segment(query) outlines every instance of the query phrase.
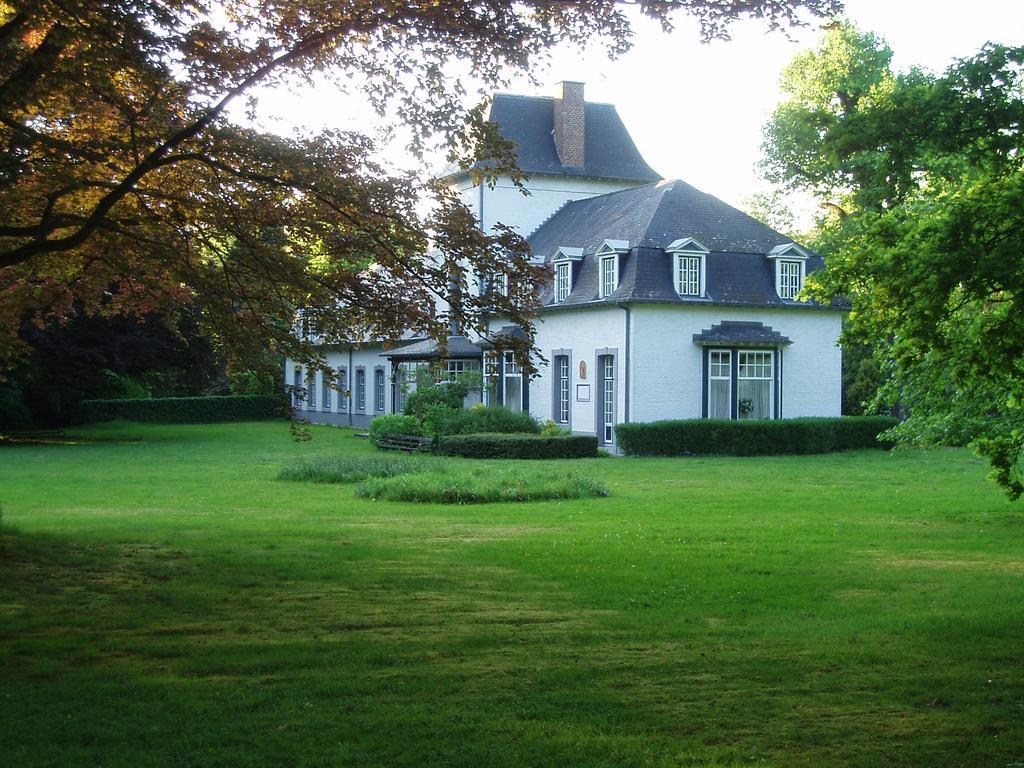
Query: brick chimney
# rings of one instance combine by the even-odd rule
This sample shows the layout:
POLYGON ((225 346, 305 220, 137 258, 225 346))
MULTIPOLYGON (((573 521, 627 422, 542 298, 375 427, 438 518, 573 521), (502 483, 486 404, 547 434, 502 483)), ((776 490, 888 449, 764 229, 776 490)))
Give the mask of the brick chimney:
POLYGON ((569 166, 583 166, 585 162, 585 113, 584 82, 562 81, 556 87, 554 103, 554 127, 553 132, 556 149, 562 165, 569 166))

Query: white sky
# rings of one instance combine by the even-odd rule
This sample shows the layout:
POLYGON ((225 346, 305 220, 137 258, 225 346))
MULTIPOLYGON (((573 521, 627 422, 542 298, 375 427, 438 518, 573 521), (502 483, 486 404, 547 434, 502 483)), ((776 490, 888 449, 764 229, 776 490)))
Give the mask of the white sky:
MULTIPOLYGON (((764 24, 753 21, 733 25, 731 40, 700 44, 696 24, 680 14, 674 33, 665 36, 655 24, 638 19, 633 50, 617 61, 609 61, 603 51, 556 50, 548 68, 535 74, 546 85, 538 90, 523 78, 509 92, 549 95, 555 82, 565 79, 585 81, 587 100, 614 103, 647 163, 667 178, 680 178, 735 205, 754 191, 766 188, 757 175, 762 126, 779 99, 777 83, 782 70, 797 51, 813 44, 819 32, 815 26, 790 32, 791 40, 780 32, 768 32, 764 24)), ((860 27, 884 36, 894 51, 894 66, 901 71, 916 65, 939 72, 955 59, 974 54, 988 41, 1014 45, 1024 44, 1024 0, 846 0, 847 15, 860 27)), ((323 87, 290 94, 280 90, 260 94, 256 124, 283 133, 294 129, 328 127, 374 133, 376 119, 354 101, 323 87)), ((388 154, 397 164, 407 164, 399 148, 388 154)))

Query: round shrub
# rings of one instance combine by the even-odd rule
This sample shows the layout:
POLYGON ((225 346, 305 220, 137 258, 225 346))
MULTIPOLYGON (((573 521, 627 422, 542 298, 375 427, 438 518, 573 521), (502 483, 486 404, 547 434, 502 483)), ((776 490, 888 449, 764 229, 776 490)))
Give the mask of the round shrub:
POLYGON ((439 425, 438 434, 447 435, 489 433, 525 433, 536 434, 540 432, 540 427, 530 414, 525 412, 513 412, 501 406, 479 406, 468 409, 455 411, 449 414, 443 424, 439 425))
POLYGON ((391 414, 378 416, 371 420, 369 428, 369 434, 371 442, 378 447, 384 442, 388 435, 397 434, 420 436, 424 434, 420 421, 414 416, 408 415, 391 414))

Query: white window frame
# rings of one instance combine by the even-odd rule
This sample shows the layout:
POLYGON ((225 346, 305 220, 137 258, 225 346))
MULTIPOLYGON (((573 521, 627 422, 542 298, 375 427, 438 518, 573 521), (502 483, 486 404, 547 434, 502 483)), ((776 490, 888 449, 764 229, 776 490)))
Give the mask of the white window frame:
POLYGON ((743 418, 739 412, 739 402, 734 402, 734 391, 738 391, 740 381, 769 381, 768 412, 764 419, 776 419, 777 350, 762 348, 729 348, 710 348, 708 352, 706 377, 707 381, 707 393, 705 407, 708 418, 719 418, 711 414, 711 381, 728 381, 728 391, 727 418, 738 420, 743 418), (740 377, 742 355, 768 355, 768 376, 748 376, 740 377), (726 355, 728 375, 714 375, 715 364, 714 359, 715 354, 726 355))
POLYGON ((697 252, 676 252, 674 263, 674 286, 678 295, 684 296, 703 297, 705 292, 705 254, 697 252))
POLYGON ((600 438, 603 445, 611 445, 614 441, 614 429, 616 414, 616 383, 615 356, 611 354, 599 355, 599 375, 601 384, 602 434, 600 438))
MULTIPOLYGON (((774 419, 775 415, 775 350, 763 349, 739 349, 736 353, 737 360, 736 371, 736 382, 738 391, 740 381, 769 381, 768 412, 764 419, 774 419), (768 371, 768 376, 741 376, 740 371, 743 366, 743 355, 767 355, 768 359, 767 367, 768 371)), ((737 419, 743 419, 738 410, 739 404, 737 402, 737 419)), ((760 363, 756 365, 764 365, 760 363)))
POLYGON ((558 398, 557 409, 558 423, 563 424, 570 424, 570 368, 568 355, 558 355, 558 369, 557 373, 558 381, 558 388, 557 386, 558 398))
POLYGON ((355 409, 360 412, 366 413, 366 368, 357 366, 355 379, 356 389, 356 398, 355 409))
POLYGON ((349 401, 348 394, 349 380, 348 382, 347 368, 343 366, 338 368, 335 374, 335 379, 338 390, 338 396, 336 399, 336 406, 337 412, 342 413, 347 411, 347 405, 349 401))
POLYGON ((784 301, 798 301, 797 295, 803 290, 806 273, 806 260, 812 255, 807 251, 794 243, 786 243, 773 247, 766 257, 774 263, 775 286, 777 295, 784 301), (788 272, 785 281, 783 277, 783 264, 788 272), (794 285, 794 276, 796 280, 794 285))
POLYGON ((600 298, 605 298, 611 295, 618 288, 618 254, 602 256, 599 261, 599 266, 600 298))
POLYGON ((710 349, 708 353, 707 388, 707 401, 705 405, 709 419, 720 418, 711 414, 711 381, 726 381, 728 385, 727 389, 728 395, 726 411, 728 419, 732 419, 733 407, 733 357, 734 353, 732 349, 710 349), (716 354, 725 356, 727 375, 714 375, 715 365, 721 366, 722 362, 715 363, 714 358, 716 354))
POLYGON ((320 375, 322 376, 321 395, 321 411, 328 412, 332 412, 332 398, 331 394, 332 388, 330 378, 325 371, 320 375))
POLYGON ((805 273, 805 263, 803 259, 778 259, 776 269, 776 287, 779 297, 785 300, 796 300, 798 295, 803 288, 805 273))
POLYGON ((306 411, 316 411, 317 407, 317 394, 316 389, 317 383, 315 370, 307 370, 306 387, 308 393, 307 397, 306 406, 306 411))
POLYGON ((294 408, 298 409, 303 405, 304 399, 304 389, 302 385, 303 381, 301 366, 295 366, 293 373, 293 383, 292 404, 294 408))
POLYGON ((524 388, 526 383, 521 365, 516 361, 513 352, 505 352, 502 358, 502 405, 510 410, 517 412, 524 411, 524 388), (512 408, 506 403, 508 396, 508 380, 511 379, 519 379, 519 402, 516 408, 512 408))
POLYGON ((378 412, 384 412, 386 409, 386 376, 383 368, 374 368, 374 384, 375 410, 378 412))
POLYGON ((562 261, 554 263, 555 271, 554 302, 561 303, 567 300, 572 291, 572 263, 568 261, 562 261))
POLYGON ((704 298, 706 294, 706 258, 710 251, 704 244, 692 237, 687 237, 674 240, 664 251, 672 257, 673 286, 678 296, 685 297, 704 298), (692 279, 693 259, 697 260, 696 268, 697 272, 696 280, 692 279))

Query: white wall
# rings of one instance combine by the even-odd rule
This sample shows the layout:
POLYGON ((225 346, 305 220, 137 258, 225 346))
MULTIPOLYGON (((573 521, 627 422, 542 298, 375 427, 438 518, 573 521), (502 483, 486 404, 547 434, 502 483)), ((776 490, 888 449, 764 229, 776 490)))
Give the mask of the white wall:
MULTIPOLYGON (((392 412, 391 366, 386 357, 382 357, 383 347, 366 345, 352 350, 351 364, 348 350, 327 352, 327 364, 336 371, 341 368, 347 369, 348 385, 351 395, 343 405, 338 390, 332 390, 330 410, 323 408, 323 373, 315 373, 315 404, 311 409, 309 399, 297 406, 296 415, 315 423, 324 423, 365 427, 373 416, 392 412), (382 366, 385 376, 385 399, 383 411, 376 410, 375 389, 375 370, 382 366), (356 369, 362 367, 366 372, 366 400, 364 409, 357 408, 356 387, 356 369)), ((285 385, 293 385, 296 361, 285 359, 285 385)), ((306 386, 306 371, 303 367, 302 374, 303 386, 306 386)))
MULTIPOLYGON (((705 307, 686 305, 638 305, 631 306, 631 367, 630 421, 652 421, 660 419, 698 418, 702 417, 702 350, 693 341, 693 336, 724 320, 761 321, 794 342, 783 350, 782 399, 782 418, 841 415, 841 351, 837 345, 843 314, 832 310, 705 307)), ((554 349, 571 349, 570 384, 571 428, 576 432, 594 432, 598 392, 597 388, 596 349, 617 348, 617 421, 625 420, 625 312, 617 306, 544 313, 537 324, 537 348, 549 361, 530 384, 530 412, 540 420, 554 417, 552 355, 554 349), (587 360, 591 403, 576 402, 580 360, 587 360)))
MULTIPOLYGON (((516 229, 519 235, 527 237, 568 201, 582 199, 638 186, 637 182, 612 181, 564 176, 533 175, 525 186, 532 193, 525 197, 520 188, 515 186, 507 176, 500 177, 494 188, 483 187, 483 216, 482 225, 485 231, 490 231, 499 222, 516 229)), ((454 184, 462 201, 480 220, 481 188, 473 186, 466 177, 454 184)))
POLYGON ((553 418, 553 387, 552 354, 555 349, 571 349, 570 378, 570 395, 571 427, 574 432, 594 433, 596 412, 599 398, 596 350, 604 348, 616 348, 618 378, 616 416, 619 421, 624 420, 625 394, 622 377, 625 349, 625 312, 618 307, 604 307, 541 314, 537 322, 536 347, 547 360, 546 364, 540 367, 540 376, 530 382, 530 413, 541 421, 553 418), (590 384, 590 402, 576 402, 577 384, 590 384), (581 361, 587 362, 587 379, 581 380, 579 366, 581 361))
POLYGON ((633 307, 633 384, 631 420, 643 422, 671 418, 700 418, 702 414, 702 351, 693 341, 693 336, 724 320, 762 322, 793 341, 783 349, 782 389, 782 417, 817 416, 839 416, 841 412, 841 351, 837 345, 843 314, 833 310, 781 309, 641 305, 633 307))

